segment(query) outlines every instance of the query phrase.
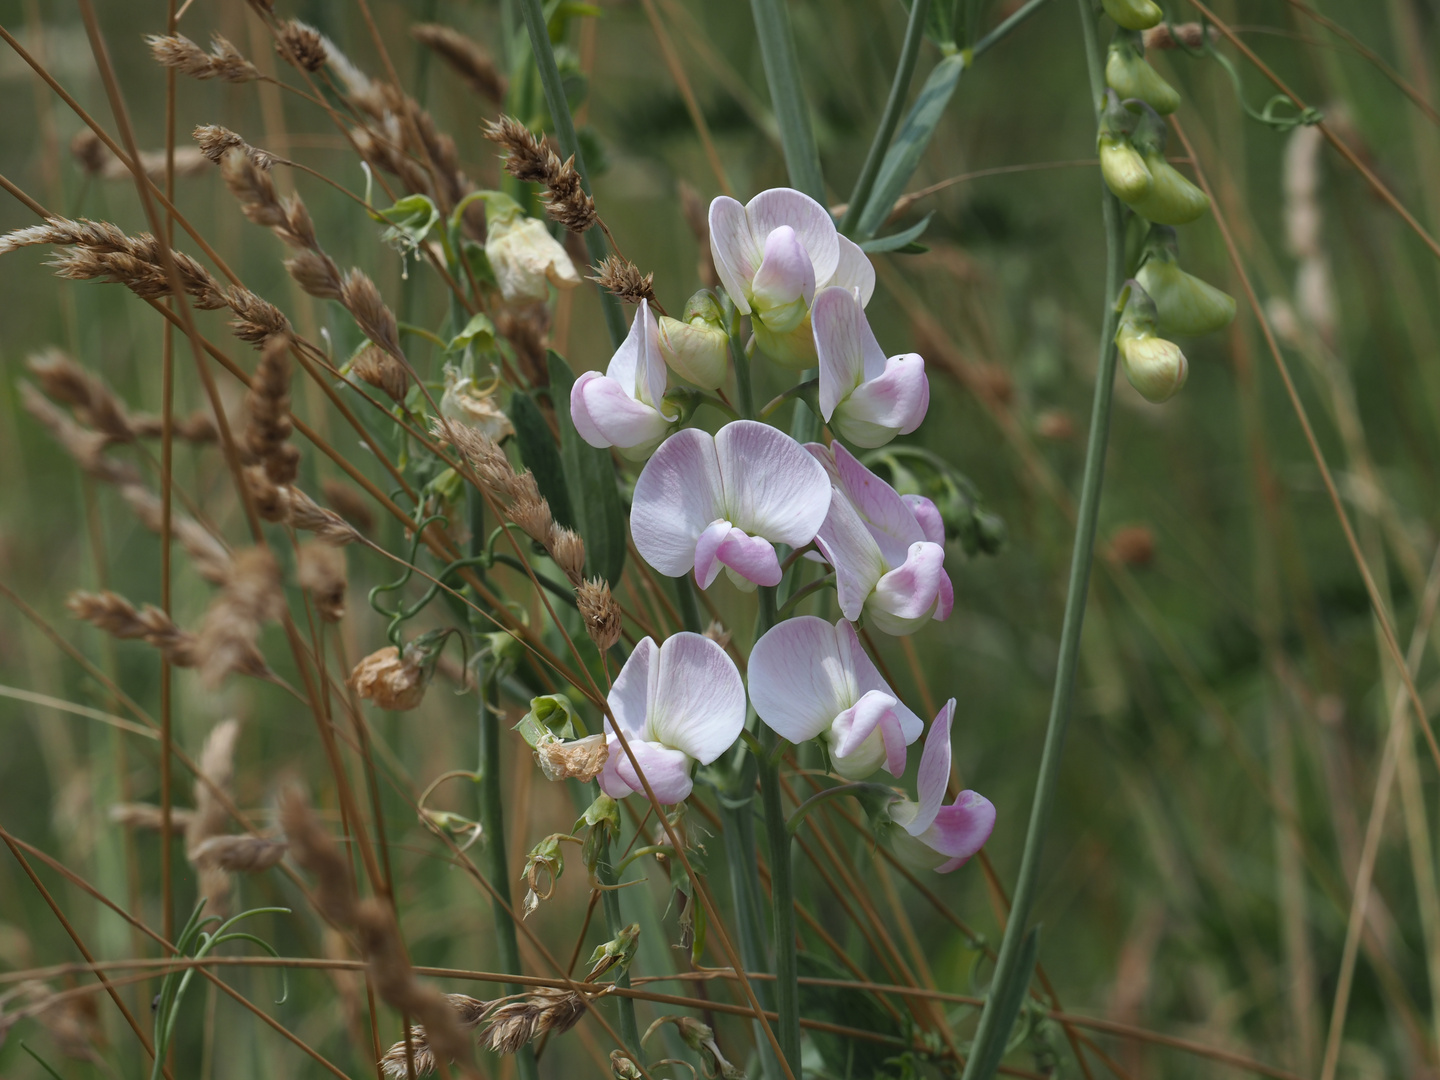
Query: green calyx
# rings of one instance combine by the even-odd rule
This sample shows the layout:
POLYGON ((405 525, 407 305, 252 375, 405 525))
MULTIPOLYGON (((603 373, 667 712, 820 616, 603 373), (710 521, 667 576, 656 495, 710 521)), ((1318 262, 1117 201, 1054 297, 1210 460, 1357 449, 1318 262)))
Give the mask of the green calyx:
POLYGON ((1181 101, 1179 93, 1164 80, 1144 58, 1141 34, 1123 29, 1116 34, 1109 47, 1105 71, 1107 85, 1122 99, 1137 99, 1148 104, 1160 114, 1169 114, 1177 109, 1181 101))

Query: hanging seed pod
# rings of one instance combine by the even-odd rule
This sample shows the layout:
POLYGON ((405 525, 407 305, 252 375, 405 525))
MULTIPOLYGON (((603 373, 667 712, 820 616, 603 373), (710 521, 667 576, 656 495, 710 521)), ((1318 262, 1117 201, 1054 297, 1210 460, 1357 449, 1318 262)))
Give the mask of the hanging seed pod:
POLYGON ((1157 333, 1155 303, 1133 278, 1125 287, 1126 302, 1116 340, 1120 360, 1130 383, 1143 397, 1154 403, 1161 403, 1172 397, 1183 387, 1188 375, 1188 361, 1179 347, 1157 333))
POLYGON ((1137 99, 1145 102, 1162 115, 1172 113, 1179 107, 1181 100, 1179 93, 1164 80, 1144 58, 1142 39, 1140 32, 1122 29, 1116 33, 1109 46, 1105 71, 1107 85, 1116 92, 1121 99, 1137 99))
POLYGON ((1235 300, 1229 295, 1181 269, 1178 262, 1174 229, 1166 226, 1156 226, 1151 229, 1144 261, 1136 278, 1157 307, 1157 330, 1166 335, 1199 335, 1222 329, 1233 320, 1236 310, 1235 300))
POLYGON ((1130 136, 1136 125, 1136 117, 1122 106, 1116 93, 1112 90, 1107 92, 1107 104, 1102 114, 1097 139, 1098 154, 1103 178, 1116 197, 1127 203, 1133 203, 1149 194, 1153 183, 1151 173, 1142 156, 1131 143, 1130 136))
POLYGON ((1128 30, 1144 30, 1155 26, 1164 20, 1163 10, 1152 0, 1102 0, 1102 6, 1106 14, 1120 26, 1128 30))
POLYGON ((1199 218, 1209 209, 1210 203, 1208 196, 1174 169, 1165 159, 1166 128, 1164 122, 1152 107, 1141 103, 1142 112, 1132 140, 1134 147, 1141 155, 1152 179, 1149 191, 1138 199, 1128 200, 1135 211, 1151 222, 1168 225, 1186 224, 1199 218))

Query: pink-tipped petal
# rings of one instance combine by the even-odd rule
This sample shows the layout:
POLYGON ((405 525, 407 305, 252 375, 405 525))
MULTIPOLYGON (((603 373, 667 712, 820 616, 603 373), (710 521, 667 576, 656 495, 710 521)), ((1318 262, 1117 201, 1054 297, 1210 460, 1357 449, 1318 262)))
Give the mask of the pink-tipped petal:
POLYGON ((917 838, 933 850, 951 858, 936 868, 937 873, 948 873, 960 867, 982 848, 992 834, 996 819, 996 810, 992 803, 977 792, 967 790, 960 793, 953 804, 942 808, 931 826, 917 838))
POLYGON ((803 299, 807 305, 814 296, 816 275, 808 253, 794 230, 788 226, 779 226, 765 240, 763 260, 752 281, 752 295, 755 306, 763 312, 768 309, 782 307, 803 299))
POLYGON ((694 574, 697 585, 703 590, 711 586, 722 568, 719 552, 721 544, 728 536, 732 527, 728 521, 721 519, 713 523, 704 530, 696 542, 694 557, 694 574))
POLYGON ((937 601, 936 609, 932 617, 936 621, 944 621, 948 619, 953 610, 954 602, 954 593, 953 584, 948 573, 942 573, 937 601))
POLYGON ((657 691, 651 702, 650 735, 666 746, 674 748, 707 765, 734 744, 744 725, 747 704, 743 681, 734 662, 717 642, 696 633, 680 632, 668 637, 660 650, 657 691))
POLYGON ((696 543, 702 533, 716 520, 728 517, 723 510, 724 491, 713 437, 697 429, 685 429, 668 438, 648 461, 637 480, 632 501, 631 528, 637 551, 651 567, 668 576, 679 577, 694 567, 696 543))
POLYGON ((762 258, 762 248, 754 238, 745 207, 733 198, 719 196, 712 201, 709 211, 709 230, 712 255, 718 275, 727 292, 741 314, 749 314, 748 289, 762 258))
POLYGON ((615 446, 624 449, 649 446, 663 439, 672 422, 658 411, 631 396, 619 382, 609 377, 587 372, 575 383, 572 392, 572 418, 583 417, 575 420, 577 432, 593 446, 615 446), (595 375, 588 379, 584 375, 595 375))
MULTIPOLYGON (((637 643, 612 685, 607 701, 615 721, 628 738, 640 738, 645 734, 653 676, 658 670, 659 648, 648 635, 637 643)), ((611 723, 607 717, 607 726, 611 723)))
POLYGON ((849 705, 851 698, 847 665, 837 649, 836 628, 816 616, 800 616, 780 622, 755 642, 746 672, 751 702, 761 720, 783 738, 798 745, 827 731, 835 717, 849 705))
POLYGON ((782 575, 778 557, 770 542, 761 537, 751 537, 738 528, 731 528, 719 545, 716 554, 717 560, 748 581, 760 586, 774 586, 780 583, 782 575))
POLYGON ((913 543, 925 539, 923 531, 911 511, 892 487, 862 464, 843 446, 837 443, 831 447, 842 491, 866 523, 885 559, 888 568, 894 569, 906 561, 913 543))
POLYGON ((925 496, 917 494, 906 494, 901 496, 902 500, 914 515, 924 534, 926 540, 943 546, 945 539, 944 523, 936 504, 925 496))
POLYGON ((885 363, 883 374, 859 384, 838 407, 835 422, 844 438, 862 447, 873 448, 885 445, 897 435, 913 432, 925 418, 929 402, 929 387, 922 358, 916 353, 889 358, 885 363))
POLYGON ((826 284, 843 288, 857 296, 862 307, 866 307, 874 292, 876 277, 875 269, 867 254, 854 242, 840 234, 838 238, 839 259, 835 273, 826 284))
POLYGON ((825 519, 831 499, 831 486, 820 464, 787 434, 760 422, 741 420, 726 425, 715 435, 714 444, 725 497, 726 517, 743 532, 797 548, 810 542, 825 519))
MULTIPOLYGON (((854 627, 848 622, 841 620, 834 627, 839 655, 846 671, 852 673, 855 691, 862 695, 871 690, 894 693, 862 646, 854 627)), ((925 727, 923 720, 898 700, 892 711, 901 732, 904 746, 912 744, 923 734, 925 727)))
POLYGON ((835 719, 831 728, 831 744, 834 755, 838 758, 850 757, 881 725, 884 717, 891 713, 898 701, 891 695, 875 689, 864 694, 854 705, 840 713, 835 719))
POLYGON ((936 717, 926 738, 917 776, 918 809, 914 818, 903 827, 913 836, 920 836, 935 820, 941 809, 949 780, 951 761, 950 729, 956 703, 953 697, 942 708, 936 717))
MULTIPOLYGON (((664 805, 684 801, 694 786, 689 773, 691 760, 685 753, 657 742, 627 739, 628 745, 645 777, 649 782, 657 800, 664 805)), ((644 794, 645 788, 635 767, 617 739, 609 742, 610 757, 606 762, 615 761, 614 776, 632 792, 644 794)))
POLYGON ((578 434, 590 445, 599 448, 606 448, 611 445, 599 428, 590 417, 585 398, 585 387, 589 382, 607 377, 598 371, 587 371, 580 374, 572 385, 570 404, 571 418, 578 434))
POLYGON ((813 268, 815 282, 826 281, 834 276, 840 261, 839 234, 827 209, 810 197, 794 189, 780 188, 763 191, 746 205, 745 211, 756 245, 761 244, 778 227, 787 226, 793 229, 807 253, 813 268))
POLYGON ((881 577, 875 586, 873 603, 882 610, 899 619, 905 620, 922 618, 931 613, 941 595, 942 583, 950 584, 943 568, 944 548, 924 540, 911 545, 905 564, 881 577))
POLYGON ((896 778, 903 776, 907 761, 907 742, 900 718, 893 707, 882 716, 879 725, 886 756, 885 769, 896 778))
POLYGON ((815 538, 817 548, 835 571, 838 604, 846 620, 853 622, 858 620, 871 593, 886 571, 880 548, 855 509, 840 492, 836 489, 827 518, 815 538))
POLYGON ((885 369, 885 357, 869 326, 859 302, 848 290, 831 287, 817 292, 811 311, 812 326, 819 368, 819 398, 822 415, 828 423, 838 405, 857 389, 869 375, 867 370, 873 367, 877 374, 885 369))

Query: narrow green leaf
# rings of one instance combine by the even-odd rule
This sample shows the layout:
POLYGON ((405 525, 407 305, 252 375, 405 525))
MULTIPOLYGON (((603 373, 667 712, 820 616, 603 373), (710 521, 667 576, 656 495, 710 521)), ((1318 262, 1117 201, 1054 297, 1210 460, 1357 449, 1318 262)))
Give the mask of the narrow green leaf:
POLYGON ((560 451, 539 407, 528 392, 517 390, 512 394, 509 413, 524 464, 534 475, 541 494, 548 501, 554 520, 564 527, 575 528, 576 524, 560 451))
POLYGON ((561 457, 568 488, 573 495, 576 526, 586 545, 586 574, 602 577, 613 585, 619 581, 626 556, 626 536, 625 513, 620 497, 614 467, 608 452, 591 446, 581 439, 570 418, 569 404, 573 375, 565 360, 552 350, 549 354, 550 393, 561 438, 561 457))
POLYGON ((975 1080, 990 1080, 995 1074, 1007 1049, 1008 1036, 1013 1027, 1024 999, 1037 958, 1039 942, 1039 926, 1030 929, 1020 947, 1019 962, 1013 970, 1013 977, 1002 986, 992 986, 992 994, 998 995, 992 1003, 995 1013, 995 1036, 976 1049, 977 1057, 967 1066, 967 1074, 975 1080))
POLYGON ((859 245, 863 251, 870 253, 903 251, 924 233, 934 215, 933 210, 916 224, 898 233, 864 241, 859 245))

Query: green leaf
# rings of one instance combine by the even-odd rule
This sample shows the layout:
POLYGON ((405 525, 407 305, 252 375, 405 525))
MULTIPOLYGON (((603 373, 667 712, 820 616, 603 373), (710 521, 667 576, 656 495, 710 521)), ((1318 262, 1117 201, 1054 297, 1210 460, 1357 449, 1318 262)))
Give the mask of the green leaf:
POLYGON ((569 404, 573 375, 564 359, 551 349, 549 356, 550 393, 559 431, 564 474, 569 491, 573 494, 576 526, 586 545, 586 574, 603 578, 613 585, 620 580, 626 555, 626 523, 613 464, 608 451, 590 446, 581 439, 570 418, 569 404))
POLYGON ((856 238, 869 238, 882 226, 918 165, 936 130, 937 126, 967 64, 965 54, 955 54, 944 59, 934 68, 903 122, 884 158, 879 175, 856 230, 856 238))
POLYGON ((934 215, 933 210, 916 224, 900 232, 887 236, 864 241, 859 245, 864 252, 875 253, 904 251, 924 233, 934 215))
POLYGON ((540 493, 548 501, 553 518, 562 526, 575 528, 576 519, 573 512, 560 452, 549 427, 538 405, 528 392, 517 390, 512 394, 509 410, 509 416, 514 427, 522 461, 533 472, 540 493))
POLYGON ((456 352, 473 343, 478 351, 487 351, 494 348, 495 326, 488 316, 481 312, 473 315, 460 332, 451 339, 446 348, 448 352, 456 352))
POLYGON ((562 693, 532 698, 529 711, 515 727, 527 744, 533 748, 546 738, 572 739, 576 737, 576 725, 579 721, 578 714, 569 699, 562 693))
POLYGON ((430 231, 440 221, 441 216, 434 204, 426 195, 414 194, 400 199, 392 206, 373 215, 378 220, 389 223, 380 238, 388 244, 404 249, 413 249, 423 243, 430 231))

